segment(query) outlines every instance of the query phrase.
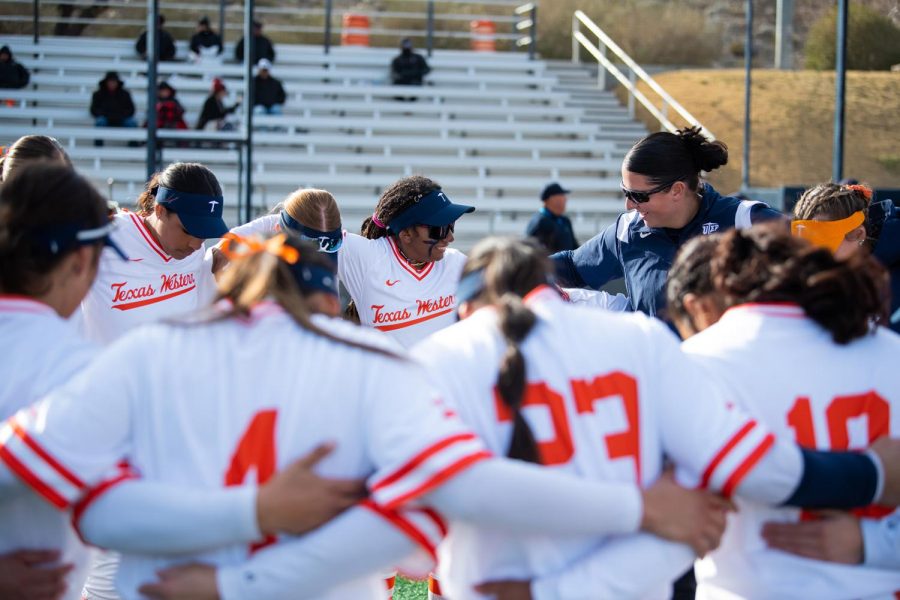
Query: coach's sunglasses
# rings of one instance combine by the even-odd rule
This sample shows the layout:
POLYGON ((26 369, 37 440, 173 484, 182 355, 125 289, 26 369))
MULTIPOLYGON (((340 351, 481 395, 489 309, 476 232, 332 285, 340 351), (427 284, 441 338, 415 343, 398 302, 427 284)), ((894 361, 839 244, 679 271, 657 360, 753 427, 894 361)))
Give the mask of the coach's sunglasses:
POLYGON ((625 197, 635 203, 640 204, 648 202, 652 195, 666 190, 672 187, 676 182, 681 181, 681 179, 677 179, 661 185, 649 190, 632 190, 625 187, 624 184, 620 184, 620 188, 625 197))
POLYGON ((450 223, 452 224, 441 226, 434 226, 421 224, 422 227, 426 227, 428 231, 428 236, 430 240, 440 241, 444 239, 454 232, 455 223, 450 223))

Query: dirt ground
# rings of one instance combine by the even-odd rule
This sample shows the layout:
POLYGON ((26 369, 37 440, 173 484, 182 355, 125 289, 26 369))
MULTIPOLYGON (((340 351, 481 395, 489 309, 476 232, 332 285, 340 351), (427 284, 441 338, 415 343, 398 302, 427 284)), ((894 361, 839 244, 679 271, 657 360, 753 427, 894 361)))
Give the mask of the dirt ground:
MULTIPOLYGON (((753 70, 750 185, 756 187, 811 184, 831 179, 834 120, 835 78, 833 72, 753 70)), ((900 73, 882 72, 850 72, 847 77, 844 170, 844 177, 854 177, 875 187, 900 187, 900 73)), ((655 77, 665 90, 729 147, 729 164, 710 175, 710 181, 722 192, 736 191, 740 185, 743 156, 744 70, 686 70, 663 73, 655 77)), ((659 99, 642 84, 642 90, 652 102, 659 99)), ((647 119, 648 127, 655 128, 659 126, 647 119)))

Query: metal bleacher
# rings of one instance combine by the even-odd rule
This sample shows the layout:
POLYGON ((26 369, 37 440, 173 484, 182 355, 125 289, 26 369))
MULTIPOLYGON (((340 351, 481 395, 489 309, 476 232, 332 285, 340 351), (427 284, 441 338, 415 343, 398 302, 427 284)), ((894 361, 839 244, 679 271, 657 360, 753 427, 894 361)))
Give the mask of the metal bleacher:
MULTIPOLYGON (((602 112, 603 119, 585 119, 585 109, 567 104, 569 97, 545 62, 510 52, 480 53, 456 50, 436 50, 430 61, 433 71, 422 88, 389 86, 387 66, 396 51, 385 48, 334 48, 326 55, 321 47, 280 44, 272 74, 283 82, 288 95, 283 116, 254 116, 254 212, 263 212, 299 186, 327 188, 339 200, 346 226, 353 231, 373 207, 381 190, 401 176, 417 173, 437 179, 455 200, 474 204, 479 210, 458 227, 458 244, 463 250, 488 233, 521 233, 529 215, 539 208, 538 193, 545 184, 556 179, 572 190, 568 209, 579 237, 583 240, 599 231, 623 205, 618 193, 620 163, 625 151, 646 132, 609 93, 598 91, 592 115, 602 112), (395 97, 417 97, 417 102, 398 102, 395 97)), ((3 40, 32 72, 32 82, 26 89, 1 91, 7 105, 0 107, 0 145, 32 132, 53 135, 66 147, 76 167, 124 206, 132 204, 145 178, 145 149, 127 143, 144 141, 143 129, 96 129, 88 110, 91 95, 106 70, 117 70, 133 96, 141 122, 146 108, 146 64, 134 56, 133 41, 120 39, 43 37, 38 45, 27 36, 6 36, 3 40), (93 145, 96 139, 106 140, 103 148, 93 145)), ((197 65, 182 61, 159 64, 159 75, 177 89, 192 127, 215 76, 221 78, 233 93, 241 89, 242 65, 197 65)), ((193 146, 168 140, 162 152, 163 163, 187 160, 203 162, 216 172, 225 190, 228 220, 237 223, 238 151, 228 147, 193 146)), ((178 46, 178 57, 188 56, 183 43, 178 46)), ((190 132, 165 132, 176 137, 190 132)))

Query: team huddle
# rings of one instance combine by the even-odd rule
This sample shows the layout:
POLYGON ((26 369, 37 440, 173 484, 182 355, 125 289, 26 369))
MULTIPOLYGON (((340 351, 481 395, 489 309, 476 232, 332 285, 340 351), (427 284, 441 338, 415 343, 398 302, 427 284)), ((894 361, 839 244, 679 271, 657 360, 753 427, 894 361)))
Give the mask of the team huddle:
POLYGON ((669 598, 675 581, 694 567, 697 598, 893 598, 900 589, 900 439, 900 381, 890 360, 900 352, 900 337, 890 329, 892 279, 868 248, 896 230, 896 209, 888 208, 873 228, 872 191, 861 185, 821 184, 804 193, 791 220, 763 203, 720 195, 698 176, 726 162, 727 148, 691 129, 646 136, 625 157, 621 177, 627 212, 579 249, 552 255, 528 239, 486 238, 466 255, 449 246, 473 207, 451 201, 451 192, 425 176, 404 177, 386 189, 357 235, 341 219, 339 202, 326 190, 299 189, 263 217, 230 230, 223 219, 223 192, 213 172, 198 163, 174 163, 149 180, 133 211, 112 209, 51 138, 27 135, 4 157, 0 187, 0 333, 6 349, 0 372, 0 599, 385 599, 394 573, 429 579, 432 598, 562 599, 669 598), (597 288, 624 278, 627 297, 615 298, 597 288))

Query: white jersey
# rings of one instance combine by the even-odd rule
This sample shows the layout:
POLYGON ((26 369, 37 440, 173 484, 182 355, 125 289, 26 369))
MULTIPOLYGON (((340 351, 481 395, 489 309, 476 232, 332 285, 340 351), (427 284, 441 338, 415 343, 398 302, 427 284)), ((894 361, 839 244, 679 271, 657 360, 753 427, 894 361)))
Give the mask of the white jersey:
POLYGON ((372 240, 345 231, 343 244, 338 254, 339 276, 356 304, 361 324, 387 333, 407 348, 435 332, 455 322, 456 292, 466 256, 455 249, 448 248, 442 260, 428 263, 421 271, 417 271, 406 262, 390 236, 372 240))
POLYGON ((103 250, 96 280, 82 303, 81 310, 76 319, 85 335, 98 343, 107 344, 136 326, 190 313, 208 304, 215 293, 215 281, 211 272, 212 262, 205 258, 202 248, 181 260, 177 260, 167 254, 154 239, 141 217, 134 213, 123 211, 114 216, 118 226, 110 236, 128 257, 127 262, 109 248, 103 250))
MULTIPOLYGON (((693 364, 682 354, 673 335, 660 322, 638 313, 621 314, 566 304, 555 290, 543 285, 524 300, 539 317, 535 327, 521 345, 527 367, 528 386, 521 411, 535 435, 542 464, 589 479, 653 484, 662 471, 664 454, 676 462, 682 483, 707 487, 729 494, 743 484, 758 486, 764 482, 748 478, 762 459, 790 482, 774 494, 773 502, 784 499, 798 482, 803 468, 795 447, 777 443, 765 427, 730 409, 693 364)), ((497 327, 495 310, 488 306, 416 346, 411 354, 422 359, 447 401, 495 454, 506 454, 510 440, 512 414, 496 393, 497 370, 507 346, 497 327)), ((604 544, 595 538, 559 538, 517 535, 475 528, 455 522, 439 552, 439 581, 450 598, 476 598, 472 585, 485 581, 539 578, 561 570, 604 544)))
MULTIPOLYGON (((59 317, 51 307, 28 298, 15 296, 0 296, 0 339, 4 340, 7 349, 0 364, 0 420, 9 417, 64 383, 87 366, 99 349, 79 336, 72 325, 59 317)), ((24 490, 0 501, 0 555, 19 549, 59 549, 62 553, 61 562, 74 564, 75 568, 67 578, 67 600, 79 600, 89 561, 89 550, 80 541, 71 525, 69 515, 47 503, 32 490, 24 490)), ((9 468, 19 474, 14 461, 7 461, 9 468)))
MULTIPOLYGON (((265 481, 272 473, 325 441, 336 441, 336 450, 319 465, 318 471, 326 477, 367 478, 372 500, 386 511, 412 500, 489 455, 475 436, 441 406, 420 369, 405 360, 351 347, 302 330, 277 304, 262 303, 247 320, 231 319, 201 326, 152 325, 128 335, 107 349, 91 368, 42 402, 37 411, 18 413, 9 424, 26 432, 22 440, 10 440, 3 451, 16 458, 47 488, 68 499, 125 456, 145 479, 189 486, 212 488, 265 481), (54 463, 70 472, 81 485, 61 475, 54 463), (117 369, 107 369, 104 364, 115 359, 117 369)), ((154 579, 155 570, 173 561, 154 557, 123 555, 116 586, 126 600, 137 597, 136 587, 154 579)), ((384 593, 384 582, 377 572, 370 577, 343 586, 328 598, 374 598, 384 593)), ((315 322, 343 338, 381 347, 378 335, 340 321, 318 318, 315 322)), ((251 547, 229 547, 196 558, 218 565, 238 564, 247 558, 251 547)), ((433 535, 421 534, 415 539, 434 539, 433 535)))
MULTIPOLYGON (((842 346, 834 343, 827 332, 806 316, 797 305, 749 304, 729 309, 718 323, 683 343, 685 351, 707 363, 710 373, 722 380, 738 403, 782 438, 795 440, 802 446, 824 450, 862 449, 881 435, 900 435, 900 382, 894 360, 900 355, 900 336, 880 327, 875 334, 842 346)), ((768 548, 759 533, 765 521, 797 522, 802 511, 791 508, 771 508, 739 499, 739 511, 731 516, 721 547, 700 563, 697 574, 701 598, 816 598, 821 600, 855 598, 891 598, 900 588, 900 571, 833 564, 794 556, 768 548)))

